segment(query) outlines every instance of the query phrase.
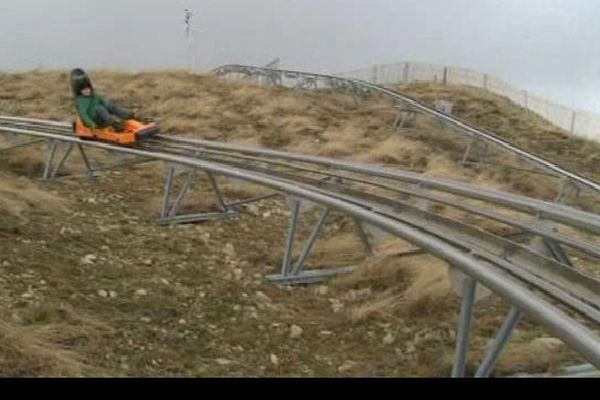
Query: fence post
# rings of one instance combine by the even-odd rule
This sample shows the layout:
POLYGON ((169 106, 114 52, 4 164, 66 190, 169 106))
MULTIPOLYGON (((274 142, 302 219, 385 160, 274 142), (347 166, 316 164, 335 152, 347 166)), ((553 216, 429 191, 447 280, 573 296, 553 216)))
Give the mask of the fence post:
POLYGON ((575 132, 575 126, 576 122, 577 112, 574 110, 572 113, 571 126, 570 130, 571 134, 574 134, 575 132))
POLYGON ((377 84, 378 78, 378 65, 375 65, 373 68, 373 72, 372 83, 377 84))
POLYGON ((483 89, 486 91, 488 91, 488 82, 489 78, 488 74, 484 74, 483 77, 483 89))
POLYGON ((443 70, 443 84, 446 85, 448 84, 448 68, 446 65, 443 70))

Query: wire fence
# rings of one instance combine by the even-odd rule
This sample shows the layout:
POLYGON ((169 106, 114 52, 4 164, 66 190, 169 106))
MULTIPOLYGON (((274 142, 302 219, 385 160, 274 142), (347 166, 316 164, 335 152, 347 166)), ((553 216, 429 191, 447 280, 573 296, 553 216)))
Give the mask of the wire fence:
POLYGON ((335 74, 342 77, 358 79, 377 84, 387 85, 394 84, 403 84, 419 82, 437 82, 450 85, 464 85, 479 88, 504 97, 542 117, 556 126, 574 135, 600 142, 600 115, 578 110, 574 110, 515 87, 504 81, 489 75, 466 69, 411 62, 395 63, 396 64, 378 65, 362 69, 335 74))

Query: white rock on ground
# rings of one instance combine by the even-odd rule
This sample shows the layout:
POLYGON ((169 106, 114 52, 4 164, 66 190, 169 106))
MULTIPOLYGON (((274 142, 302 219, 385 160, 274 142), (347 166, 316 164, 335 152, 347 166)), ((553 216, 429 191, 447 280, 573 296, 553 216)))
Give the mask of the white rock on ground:
POLYGON ((534 339, 530 342, 529 346, 533 352, 552 352, 557 350, 564 346, 564 343, 560 339, 552 337, 543 337, 534 339))
POLYGON ((329 288, 328 287, 324 285, 319 285, 315 290, 315 294, 321 296, 325 296, 328 294, 329 290, 329 288))
POLYGON ((390 345, 394 343, 395 342, 395 338, 393 334, 392 333, 388 333, 383 339, 383 344, 388 345, 390 345))
POLYGON ((88 254, 81 259, 81 262, 86 265, 93 265, 97 259, 97 256, 94 254, 88 254))
POLYGON ((233 257, 236 255, 234 246, 230 243, 228 243, 224 246, 223 251, 223 252, 226 256, 233 257))
POLYGON ((343 373, 347 372, 355 368, 357 364, 356 362, 350 360, 346 360, 342 365, 338 367, 338 372, 343 373))
POLYGON ((258 300, 262 302, 269 303, 272 301, 265 293, 261 291, 257 291, 256 294, 257 301, 258 300))
POLYGON ((101 290, 103 289, 99 290, 98 289, 98 294, 100 297, 107 298, 109 296, 109 292, 105 290, 101 290))
POLYGON ((243 275, 243 270, 239 268, 235 268, 233 272, 235 280, 241 280, 241 279, 243 275))
POLYGON ((290 338, 294 339, 298 338, 302 335, 303 331, 303 329, 295 324, 290 327, 290 338))
POLYGON ((135 296, 141 297, 142 296, 146 296, 148 294, 147 290, 143 289, 139 289, 134 292, 135 296))
POLYGON ((270 361, 273 365, 277 365, 279 364, 279 360, 277 356, 277 355, 273 354, 270 354, 270 361))

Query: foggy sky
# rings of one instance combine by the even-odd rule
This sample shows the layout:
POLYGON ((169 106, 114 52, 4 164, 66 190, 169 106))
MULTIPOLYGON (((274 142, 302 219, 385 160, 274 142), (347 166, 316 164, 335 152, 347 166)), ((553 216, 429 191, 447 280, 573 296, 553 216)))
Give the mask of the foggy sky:
POLYGON ((469 68, 502 78, 520 87, 567 105, 600 113, 600 2, 592 0, 233 0, 0 0, 0 70, 94 68, 109 68, 126 70, 186 68, 186 46, 183 8, 190 8, 194 13, 196 65, 200 70, 226 63, 265 64, 276 56, 281 58, 283 67, 318 72, 340 72, 377 64, 407 61, 415 61, 469 68))

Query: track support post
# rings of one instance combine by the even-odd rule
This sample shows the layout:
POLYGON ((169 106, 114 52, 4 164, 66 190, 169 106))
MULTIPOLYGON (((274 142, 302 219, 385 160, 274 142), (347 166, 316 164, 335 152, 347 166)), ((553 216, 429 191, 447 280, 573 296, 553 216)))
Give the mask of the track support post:
POLYGON ((161 225, 165 225, 183 223, 193 223, 231 217, 237 215, 224 201, 222 193, 216 180, 212 174, 207 172, 207 176, 215 194, 216 202, 220 212, 210 213, 180 214, 182 205, 196 181, 197 170, 188 168, 172 163, 166 163, 165 183, 161 213, 158 222, 161 225), (176 179, 178 175, 184 175, 184 181, 178 193, 173 193, 176 179))
POLYGON ((316 270, 304 270, 305 264, 320 234, 323 230, 326 221, 330 213, 330 208, 325 208, 315 224, 301 251, 297 261, 293 265, 294 244, 296 240, 301 211, 301 200, 294 198, 290 198, 290 221, 286 239, 285 250, 280 273, 275 275, 269 275, 267 278, 275 283, 283 285, 308 284, 322 281, 330 277, 340 274, 352 272, 354 268, 353 266, 347 267, 316 270))
POLYGON ((511 336, 522 317, 522 313, 517 308, 513 307, 510 311, 499 331, 496 337, 489 347, 482 362, 475 373, 475 377, 489 377, 495 366, 497 361, 502 353, 511 336))
POLYGON ((465 276, 463 281, 462 302, 457 334, 454 362, 451 377, 464 377, 465 373, 470 332, 472 323, 473 311, 475 300, 476 282, 471 276, 465 276))

